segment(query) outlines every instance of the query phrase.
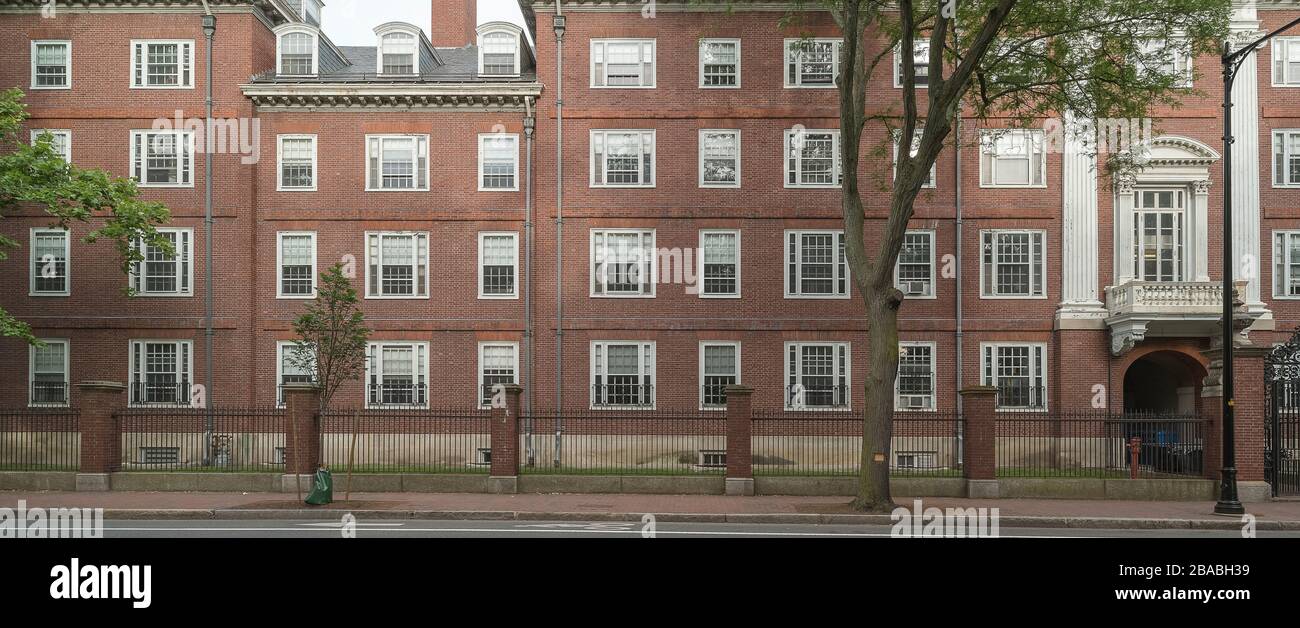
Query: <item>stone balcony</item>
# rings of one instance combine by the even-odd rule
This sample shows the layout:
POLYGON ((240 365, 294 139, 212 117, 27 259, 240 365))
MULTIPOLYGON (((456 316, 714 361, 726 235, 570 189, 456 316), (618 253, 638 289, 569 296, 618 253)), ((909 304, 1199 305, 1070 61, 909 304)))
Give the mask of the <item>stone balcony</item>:
MULTIPOLYGON (((1117 356, 1126 353, 1147 337, 1205 337, 1218 333, 1222 316, 1222 284, 1218 282, 1155 282, 1135 280, 1106 288, 1106 323, 1112 334, 1112 353, 1117 356)), ((1237 281, 1235 286, 1236 302, 1240 304, 1246 281, 1237 281)), ((1239 304, 1236 309, 1244 311, 1239 304)))

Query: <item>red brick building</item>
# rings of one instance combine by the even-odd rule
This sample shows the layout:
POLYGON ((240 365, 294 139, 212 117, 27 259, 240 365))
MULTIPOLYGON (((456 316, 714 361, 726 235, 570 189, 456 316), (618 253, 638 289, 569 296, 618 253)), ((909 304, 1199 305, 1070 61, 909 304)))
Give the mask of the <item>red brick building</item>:
MULTIPOLYGON (((477 24, 473 0, 434 0, 433 24, 376 24, 374 47, 336 47, 328 38, 329 11, 308 0, 209 1, 218 21, 212 53, 214 117, 259 130, 248 150, 213 154, 211 375, 207 371, 204 155, 174 121, 160 132, 155 121, 203 120, 208 63, 201 3, 74 3, 45 18, 36 2, 0 2, 0 84, 25 88, 33 129, 57 129, 74 163, 142 179, 144 197, 169 205, 181 260, 152 257, 133 279, 121 276, 110 245, 81 243, 86 224, 55 234, 36 209, 6 218, 0 230, 24 245, 0 274, 2 305, 52 343, 40 350, 7 339, 0 404, 65 403, 64 383, 98 378, 131 382, 133 403, 180 402, 200 383, 206 403, 275 404, 278 384, 302 376, 283 366, 283 348, 318 272, 338 262, 353 274, 374 338, 366 381, 341 392, 344 402, 462 407, 481 399, 484 384, 519 381, 533 407, 694 409, 716 406, 727 382, 752 386, 756 408, 860 407, 867 337, 862 307, 840 258, 835 72, 838 31, 827 17, 813 12, 799 26, 781 27, 787 7, 758 3, 729 12, 686 2, 624 2, 521 3, 526 25, 477 24)), ((962 120, 963 147, 947 147, 918 206, 898 276, 908 299, 902 311, 903 370, 896 402, 900 410, 954 412, 962 386, 996 384, 1005 408, 1198 411, 1220 308, 1222 192, 1218 59, 1171 59, 1196 89, 1155 122, 1148 167, 1136 182, 1117 186, 1097 176, 1094 156, 1052 127, 989 135, 1007 122, 962 120)), ((1235 249, 1256 345, 1276 342, 1300 317, 1300 33, 1260 50, 1237 85, 1235 181, 1234 207, 1235 249)), ((869 237, 884 224, 893 147, 864 145, 869 237)), ((1234 13, 1233 34, 1242 40, 1296 18, 1300 4, 1243 2, 1234 13)), ((894 103, 901 97, 887 66, 868 96, 872 103, 894 103)))

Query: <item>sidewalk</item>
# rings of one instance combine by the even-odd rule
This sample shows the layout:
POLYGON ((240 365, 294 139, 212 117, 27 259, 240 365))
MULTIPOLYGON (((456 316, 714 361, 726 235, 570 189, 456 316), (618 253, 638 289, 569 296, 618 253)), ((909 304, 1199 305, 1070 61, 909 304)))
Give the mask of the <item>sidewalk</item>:
MULTIPOLYGON (((892 524, 889 515, 861 515, 847 509, 847 498, 763 496, 748 497, 605 494, 521 494, 511 495, 395 493, 353 493, 351 504, 340 501, 325 508, 300 505, 293 495, 276 493, 0 492, 0 507, 15 508, 21 499, 30 508, 68 507, 105 509, 107 519, 334 519, 349 511, 360 518, 413 519, 550 520, 640 520, 644 514, 653 513, 661 522, 892 524)), ((1001 527, 1032 527, 1142 529, 1240 529, 1241 518, 1213 515, 1213 502, 1160 502, 1080 500, 994 500, 933 498, 922 501, 925 508, 999 508, 1001 527)), ((1300 530, 1300 501, 1247 504, 1247 511, 1256 517, 1259 530, 1300 530)), ((913 500, 901 498, 898 505, 911 509, 913 500)))

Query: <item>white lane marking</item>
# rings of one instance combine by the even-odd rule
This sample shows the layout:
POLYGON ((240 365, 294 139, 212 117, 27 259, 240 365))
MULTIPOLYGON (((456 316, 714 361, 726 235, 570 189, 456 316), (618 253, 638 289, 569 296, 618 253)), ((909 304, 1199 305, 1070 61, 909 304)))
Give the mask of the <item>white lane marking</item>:
POLYGON ((388 522, 378 522, 368 523, 354 522, 350 524, 345 524, 342 522, 324 522, 322 523, 303 523, 295 524, 300 526, 332 528, 340 528, 346 525, 352 525, 358 527, 397 527, 404 526, 404 523, 388 522))
MULTIPOLYGON (((389 532, 432 533, 441 532, 464 533, 516 533, 569 534, 638 534, 637 530, 589 530, 555 529, 524 530, 517 528, 502 529, 486 528, 407 528, 401 529, 375 529, 374 532, 389 532)), ((888 538, 894 536, 889 533, 788 532, 709 531, 667 531, 660 529, 657 534, 663 535, 702 536, 755 536, 778 537, 848 537, 867 538, 871 537, 888 538)), ((130 528, 106 527, 106 531, 200 532, 305 532, 300 528, 264 528, 252 527, 230 528, 130 528)), ((996 538, 1068 539, 1077 538, 1128 538, 1104 536, 1011 535, 1002 535, 996 538)))
POLYGON ((587 530, 602 530, 631 531, 633 526, 638 525, 632 522, 621 523, 615 522, 590 522, 586 523, 554 523, 532 524, 522 524, 515 527, 519 529, 530 528, 557 529, 556 530, 565 528, 587 530))

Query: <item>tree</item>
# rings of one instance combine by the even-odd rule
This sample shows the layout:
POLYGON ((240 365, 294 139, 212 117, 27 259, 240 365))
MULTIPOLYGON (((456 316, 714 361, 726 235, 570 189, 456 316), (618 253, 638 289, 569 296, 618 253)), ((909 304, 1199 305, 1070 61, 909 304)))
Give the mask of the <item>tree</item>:
POLYGON ((370 330, 365 326, 364 316, 360 309, 358 296, 341 264, 336 264, 322 273, 316 298, 307 305, 307 311, 296 319, 292 326, 298 338, 295 342, 295 349, 289 357, 290 365, 299 372, 312 373, 315 381, 320 388, 320 408, 324 409, 342 384, 348 381, 360 379, 364 371, 370 330))
MULTIPOLYGON (((19 136, 28 115, 21 90, 11 89, 0 93, 0 149, 6 152, 0 156, 0 218, 24 207, 40 207, 54 219, 52 225, 67 229, 71 223, 102 219, 103 223, 83 238, 85 242, 92 243, 102 238, 112 241, 119 252, 124 275, 143 258, 137 243, 144 242, 169 254, 174 251, 170 242, 156 231, 156 226, 168 222, 169 213, 163 204, 139 201, 137 185, 130 179, 113 177, 104 171, 79 168, 66 162, 53 147, 50 134, 44 134, 32 145, 19 136)), ((31 344, 39 344, 28 325, 0 308, 0 337, 20 337, 31 344)), ((19 248, 20 243, 0 233, 0 260, 8 259, 7 249, 19 248)))
MULTIPOLYGON (((944 145, 960 147, 962 139, 954 134, 959 114, 980 120, 995 116, 1012 119, 1022 127, 1067 115, 1083 120, 1148 118, 1157 107, 1176 107, 1188 90, 1177 87, 1184 78, 1177 64, 1165 64, 1175 54, 1216 54, 1227 29, 1231 0, 888 0, 807 0, 786 16, 795 23, 812 8, 828 12, 845 35, 840 54, 838 87, 843 179, 842 196, 846 256, 853 282, 866 307, 870 367, 864 387, 866 405, 859 492, 851 506, 866 511, 890 511, 893 507, 889 486, 889 453, 892 434, 893 388, 898 368, 898 315, 904 301, 892 278, 915 201, 944 145), (900 149, 880 241, 867 244, 865 211, 860 181, 863 136, 870 120, 880 128, 882 146, 915 138, 912 152, 900 149), (868 102, 868 86, 882 64, 892 73, 895 47, 901 60, 901 111, 886 103, 868 102), (918 91, 917 50, 925 50, 928 42, 924 91, 918 91)), ((1135 152, 1114 155, 1104 163, 1111 176, 1130 171, 1140 163, 1135 152)))

